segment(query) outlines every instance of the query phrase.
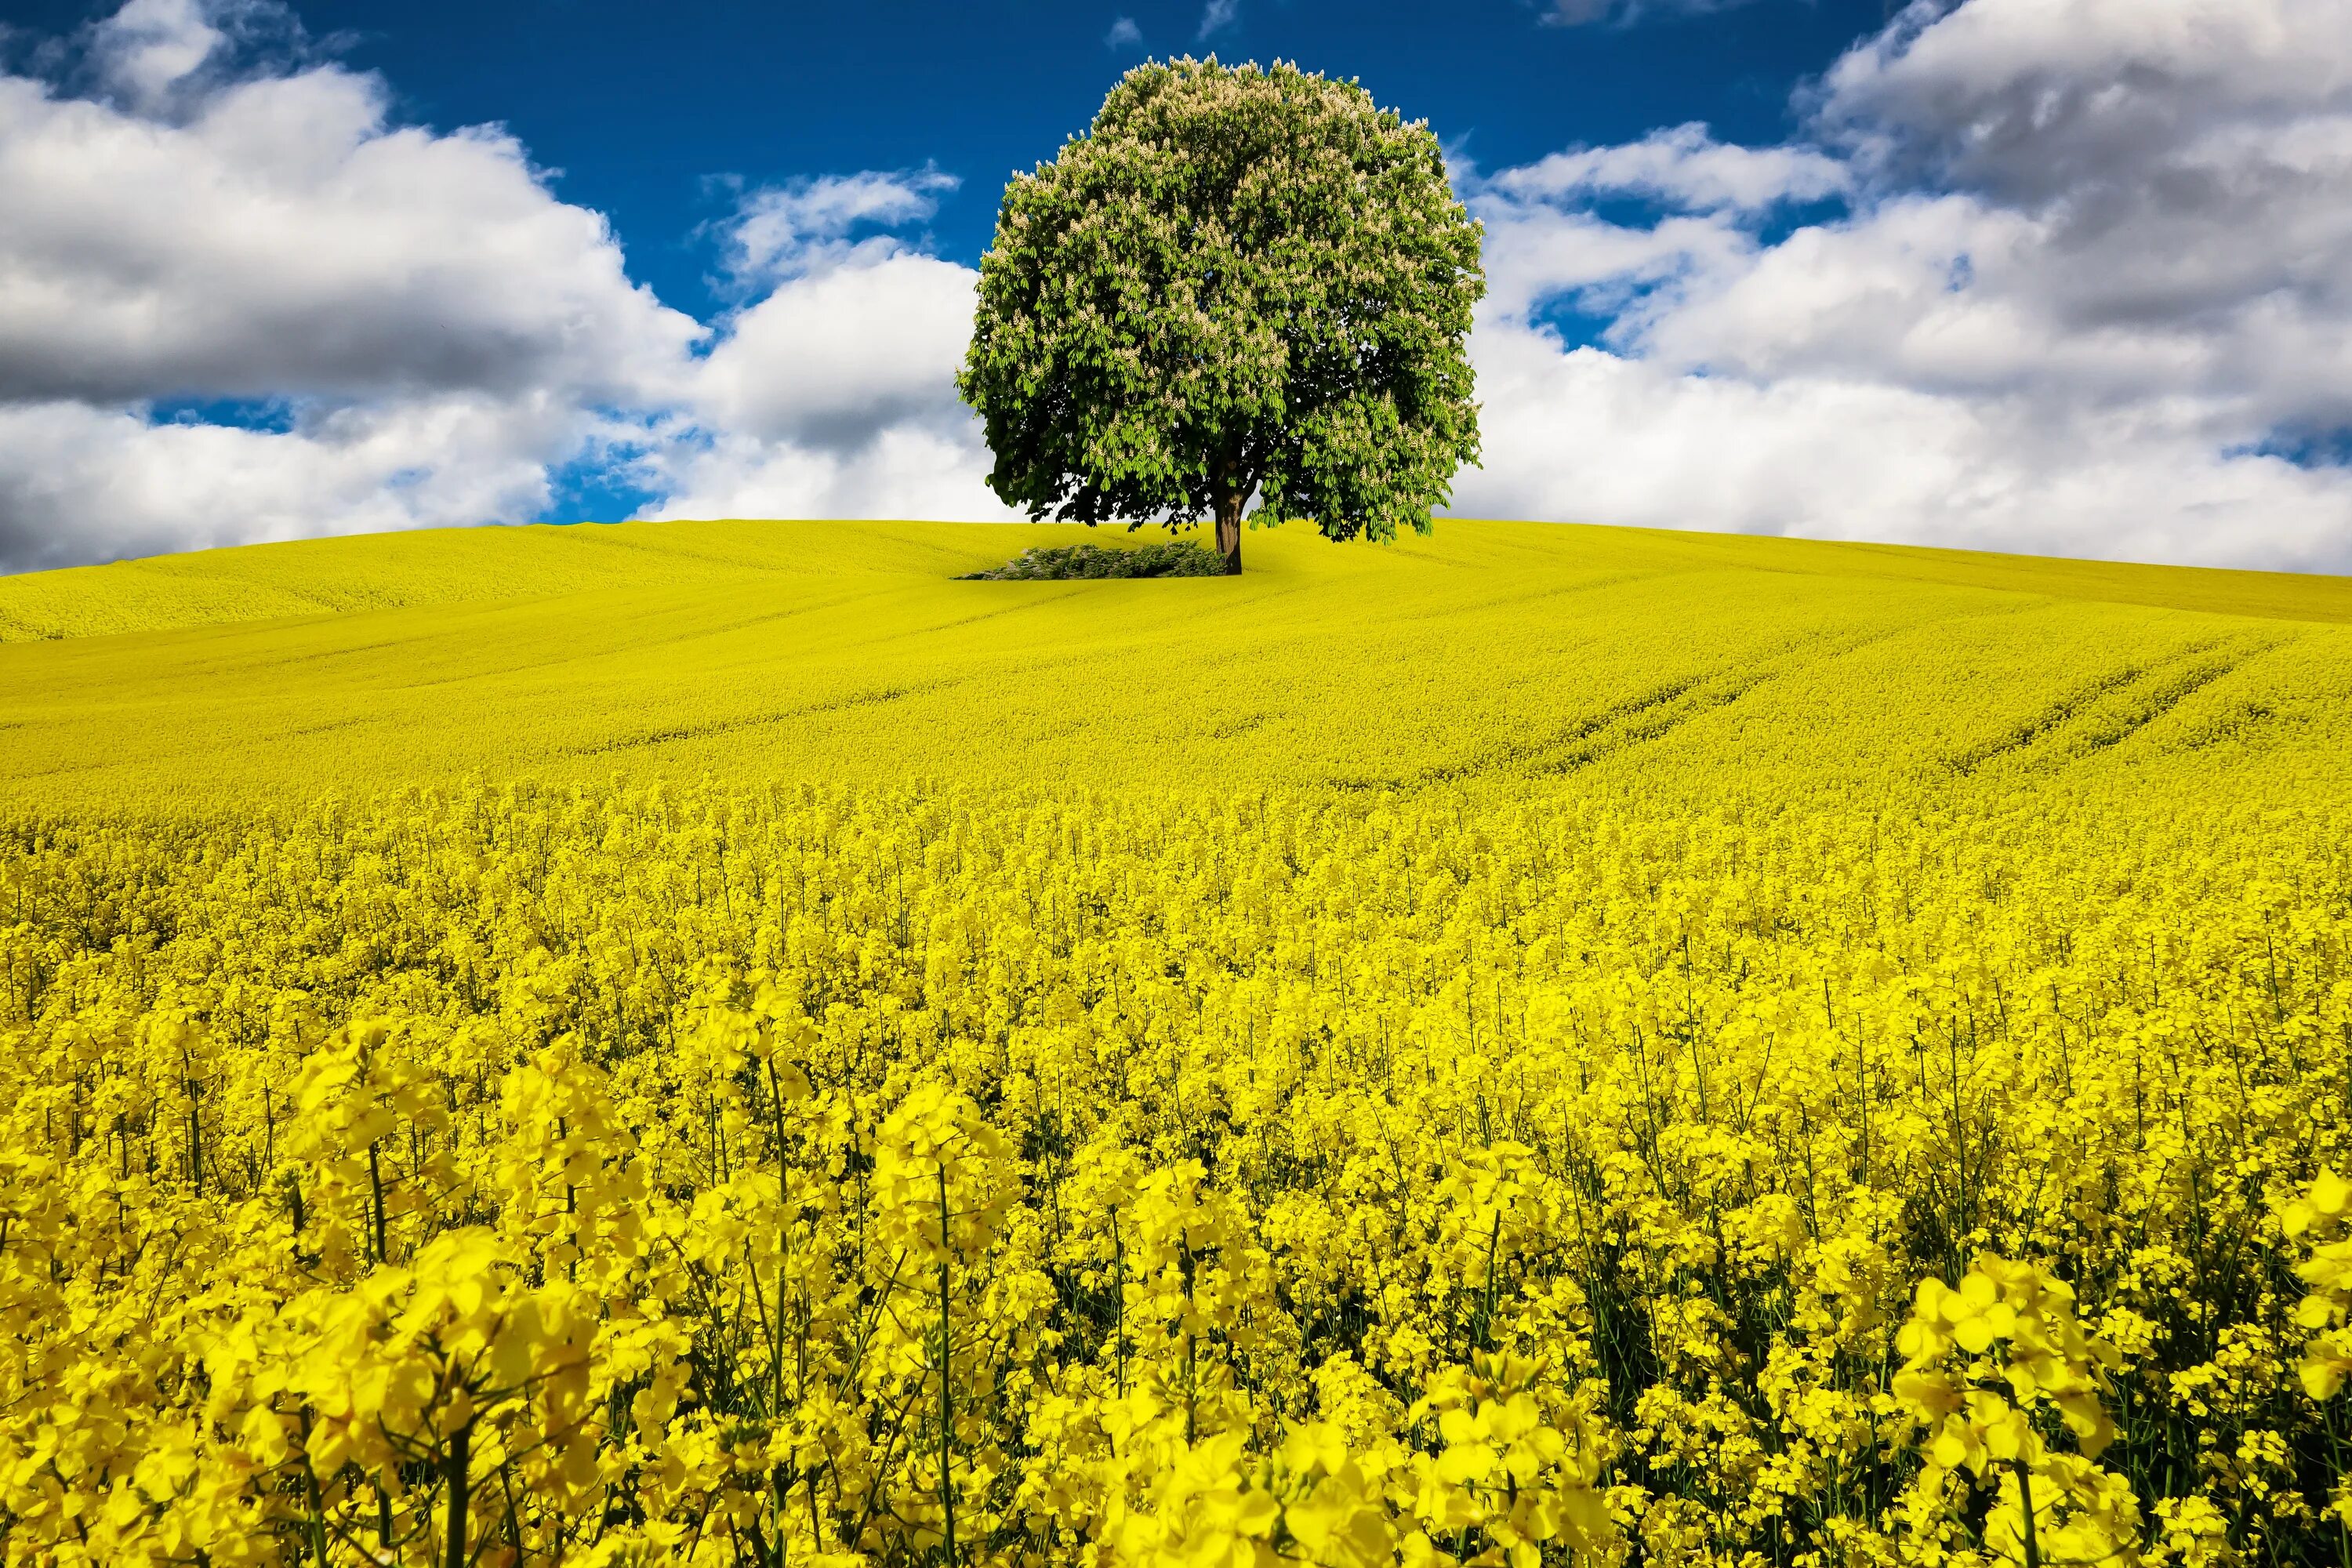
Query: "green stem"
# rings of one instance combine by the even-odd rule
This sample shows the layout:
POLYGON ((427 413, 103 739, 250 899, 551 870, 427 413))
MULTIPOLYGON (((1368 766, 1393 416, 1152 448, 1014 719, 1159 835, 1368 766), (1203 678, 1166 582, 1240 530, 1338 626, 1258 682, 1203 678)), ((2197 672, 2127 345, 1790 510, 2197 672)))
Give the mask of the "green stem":
POLYGON ((445 1568, 467 1568, 466 1542, 469 1508, 471 1422, 455 1433, 446 1462, 447 1505, 445 1568))
POLYGON ((1116 1208, 1110 1212, 1114 1246, 1114 1333, 1117 1382, 1119 1396, 1123 1399, 1127 1392, 1126 1351, 1124 1337, 1124 1279, 1123 1237, 1118 1226, 1116 1208))
POLYGON ((1486 1261, 1486 1275, 1482 1304, 1473 1338, 1475 1349, 1491 1349, 1490 1338, 1496 1290, 1496 1268, 1499 1240, 1499 1230, 1502 1213, 1497 1209, 1490 1231, 1489 1247, 1486 1261))
POLYGON ((950 1466, 952 1423, 950 1318, 950 1247, 949 1195, 943 1160, 938 1171, 941 1248, 938 1279, 940 1312, 940 1492, 944 1516, 945 1562, 952 1567, 957 1559, 955 1499, 950 1466))
POLYGON ((2025 1568, 2042 1568, 2042 1560, 2038 1543, 2034 1508, 2031 1486, 2030 1470, 2021 1458, 2013 1461, 2019 1481, 2024 1536, 2025 1568))
POLYGON ((378 1143, 372 1141, 369 1149, 369 1170, 372 1190, 372 1204, 373 1261, 379 1265, 387 1261, 385 1208, 379 1164, 378 1143))

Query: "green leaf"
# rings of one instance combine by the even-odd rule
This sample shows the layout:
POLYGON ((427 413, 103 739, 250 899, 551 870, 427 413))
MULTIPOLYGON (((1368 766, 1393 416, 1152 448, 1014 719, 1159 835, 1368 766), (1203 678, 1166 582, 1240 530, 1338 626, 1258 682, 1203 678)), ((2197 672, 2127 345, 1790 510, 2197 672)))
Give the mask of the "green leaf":
POLYGON ((1309 518, 1327 537, 1392 539, 1401 522, 1425 532, 1459 466, 1478 459, 1478 426, 1465 341, 1483 287, 1480 227, 1452 192, 1433 133, 1375 105, 1364 89, 1283 65, 1229 67, 1186 58, 1139 67, 1114 87, 1089 131, 1006 188, 992 246, 982 261, 979 313, 959 390, 985 422, 996 494, 1036 519, 1182 525, 1211 516, 1236 528, 1249 496, 1259 497, 1258 522, 1309 518))

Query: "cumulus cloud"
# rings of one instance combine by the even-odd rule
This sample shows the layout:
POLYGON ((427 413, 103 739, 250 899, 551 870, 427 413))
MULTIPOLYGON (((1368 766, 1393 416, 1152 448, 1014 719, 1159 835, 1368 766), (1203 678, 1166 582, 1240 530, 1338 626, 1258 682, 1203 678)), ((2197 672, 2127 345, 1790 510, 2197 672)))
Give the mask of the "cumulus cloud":
POLYGON ((534 516, 550 501, 549 464, 559 458, 633 435, 548 400, 452 393, 389 403, 311 408, 283 431, 197 422, 152 422, 142 412, 59 401, 0 405, 0 520, 16 520, 14 531, 0 529, 0 558, 19 570, 265 540, 469 523, 534 516))
POLYGON ((2198 162, 2196 148, 2271 135, 2352 110, 2352 35, 2340 0, 1969 0, 1961 5, 1915 0, 1886 30, 1850 52, 1829 72, 1819 95, 1817 130, 1862 151, 1873 163, 1937 176, 2029 204, 2108 189, 2155 169, 2198 162))
POLYGON ((1457 482, 1454 510, 1466 515, 1531 517, 2200 563, 2341 570, 2346 563, 2347 489, 2339 475, 2300 468, 2277 457, 2229 453, 2164 406, 2091 411, 2054 423, 2029 398, 1942 396, 1889 382, 1799 375, 1772 382, 1687 374, 1655 362, 1566 343, 1540 328, 1482 331, 1476 342, 1487 463, 1457 482))
POLYGON ((650 489, 656 514, 997 515, 977 427, 952 388, 971 323, 974 272, 928 255, 918 232, 957 181, 934 167, 802 179, 746 192, 715 236, 731 309, 705 327, 629 280, 620 247, 601 216, 557 199, 520 143, 495 126, 437 132, 394 121, 384 83, 316 55, 288 12, 259 0, 133 0, 47 56, 48 75, 0 75, 0 571, 303 534, 531 520, 551 504, 556 472, 599 469, 650 489))
POLYGON ((925 255, 903 253, 799 277, 780 286, 742 314, 706 362, 695 400, 709 426, 769 440, 793 440, 834 448, 852 447, 883 426, 902 423, 961 424, 965 416, 952 385, 971 326, 976 279, 971 269, 925 255))
POLYGON ((290 77, 243 82, 212 94, 185 123, 160 123, 96 101, 58 100, 32 79, 0 77, 0 398, 121 402, 146 396, 361 396, 458 389, 507 393, 562 382, 593 396, 631 395, 678 360, 699 329, 626 279, 619 248, 597 216, 552 199, 512 139, 487 130, 443 135, 386 126, 381 87, 371 79, 324 67, 290 77))
POLYGON ((1529 164, 1503 171, 1487 183, 1490 190, 1520 201, 1554 202, 1584 195, 1631 195, 1650 197, 1674 206, 1698 210, 1759 209, 1790 202, 1814 202, 1848 193, 1853 174, 1844 161, 1815 149, 1800 147, 1749 148, 1714 142, 1704 124, 1688 123, 1654 132, 1638 142, 1559 152, 1529 164))
MULTIPOLYGON (((196 0, 130 0, 120 11, 97 22, 91 29, 90 66, 106 85, 137 109, 151 111, 164 108, 176 89, 196 79, 200 71, 229 41, 228 34, 196 0)), ((223 9, 222 19, 229 20, 236 15, 223 9)))
POLYGON ((329 62, 240 58, 239 41, 269 26, 293 37, 286 14, 257 5, 137 0, 87 30, 58 77, 89 84, 79 97, 51 79, 0 73, 0 570, 289 533, 517 520, 547 504, 549 469, 595 450, 620 426, 606 410, 683 395, 702 328, 628 279, 619 247, 600 216, 556 200, 517 142, 493 128, 439 133, 392 122, 383 83, 329 62), (283 414, 267 426, 163 418, 156 404, 266 400, 283 414))
POLYGON ((644 514, 653 519, 767 517, 881 518, 925 521, 987 521, 1013 516, 983 486, 990 458, 979 439, 916 424, 886 425, 847 451, 801 443, 767 441, 735 432, 718 432, 663 450, 647 466, 671 494, 644 514))
POLYGON ((990 465, 978 421, 961 402, 953 384, 971 331, 977 272, 930 255, 894 231, 929 219, 953 179, 930 169, 823 178, 745 195, 725 241, 737 275, 763 281, 766 291, 729 318, 688 394, 692 422, 638 464, 639 477, 664 497, 647 514, 659 518, 761 515, 982 518, 1005 514, 983 480, 990 465))
POLYGON ((2307 459, 2352 423, 2352 46, 2336 0, 1967 0, 1916 6, 1837 64, 1809 98, 1806 141, 1779 149, 1729 149, 1686 127, 1627 146, 1578 151, 1470 184, 1472 204, 1487 223, 1498 283, 1474 340, 1488 434, 1486 467, 1456 486, 1459 510, 2252 565, 2352 568, 2352 471, 2307 459), (1559 303, 1608 321, 1595 343, 1570 343, 1546 314, 1559 303), (1591 206, 1611 192, 1648 198, 1650 222, 1607 222, 1591 206), (1836 213, 1781 234, 1775 206, 1823 199, 1836 213))
POLYGON ((1137 21, 1131 16, 1120 16, 1115 19, 1104 36, 1105 47, 1115 51, 1129 50, 1140 47, 1142 43, 1142 32, 1137 21))
POLYGON ((827 268, 887 258, 905 249, 908 242, 894 230, 932 217, 941 195, 958 187, 958 179, 930 165, 919 170, 818 176, 755 190, 743 196, 732 219, 723 226, 727 266, 740 284, 770 284, 827 268))
MULTIPOLYGON (((1456 510, 2238 564, 2352 568, 2352 43, 2336 0, 1920 0, 1803 91, 1788 145, 1737 147, 1692 124, 1457 180, 1487 230, 1489 295, 1474 332, 1486 458, 1456 482, 1456 510)), ((849 173, 749 189, 713 231, 724 310, 700 324, 632 283, 607 225, 555 197, 522 147, 496 127, 438 132, 396 122, 383 84, 323 58, 268 0, 132 0, 31 73, 0 79, 0 570, 289 534, 530 519, 549 506, 555 472, 600 468, 645 488, 651 515, 1003 516, 983 482, 990 458, 952 382, 970 333, 975 272, 931 253, 923 231, 957 183, 939 168, 849 173), (235 399, 267 406, 264 421, 221 413, 235 399)), ((1661 6, 1586 5, 1589 21, 1661 6)))

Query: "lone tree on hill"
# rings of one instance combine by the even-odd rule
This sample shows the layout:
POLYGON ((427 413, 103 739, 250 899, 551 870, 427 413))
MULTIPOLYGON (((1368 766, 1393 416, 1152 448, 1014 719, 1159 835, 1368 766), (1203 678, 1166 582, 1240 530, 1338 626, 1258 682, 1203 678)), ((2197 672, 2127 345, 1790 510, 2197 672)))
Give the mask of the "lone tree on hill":
POLYGON ((1228 574, 1239 574, 1242 510, 1257 494, 1254 525, 1310 517, 1325 537, 1392 539, 1401 521, 1425 533, 1458 466, 1478 458, 1476 412, 1465 342, 1483 285, 1480 228, 1452 193, 1433 132, 1377 107, 1363 88, 1286 66, 1226 68, 1213 59, 1146 63, 1111 90, 1089 130, 1006 188, 992 247, 982 260, 978 316, 959 391, 984 418, 995 493, 1033 518, 1184 525, 1211 515, 1228 574))

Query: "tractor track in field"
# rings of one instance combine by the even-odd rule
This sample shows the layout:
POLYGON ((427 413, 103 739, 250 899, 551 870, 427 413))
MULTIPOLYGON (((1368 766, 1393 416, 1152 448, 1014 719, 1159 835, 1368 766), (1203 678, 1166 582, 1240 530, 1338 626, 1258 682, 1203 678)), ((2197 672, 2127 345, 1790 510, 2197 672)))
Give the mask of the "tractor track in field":
POLYGON ((2091 714, 2102 702, 2146 689, 2149 700, 2113 730, 2084 737, 2078 750, 2084 753, 2108 749, 2157 721, 2194 693, 2227 677, 2243 664, 2280 645, 2275 638, 2247 643, 2228 637, 2213 637, 2095 676, 1990 738, 1947 756, 1946 766, 1965 776, 2003 758, 2032 750, 2091 714))
POLYGON ((811 716, 880 706, 955 686, 953 679, 900 685, 848 694, 832 700, 803 704, 777 710, 714 720, 708 722, 677 725, 634 735, 613 738, 592 745, 566 748, 561 754, 573 756, 592 756, 627 752, 747 731, 811 716))
POLYGON ((2195 693, 2235 672, 2245 663, 2280 645, 2275 642, 2260 644, 2247 652, 2192 667, 2174 679, 2158 686, 2151 694, 2151 703, 2130 717, 2120 728, 2109 732, 2086 737, 2082 746, 2085 752, 2104 750, 2119 743, 2161 719, 2195 693))

